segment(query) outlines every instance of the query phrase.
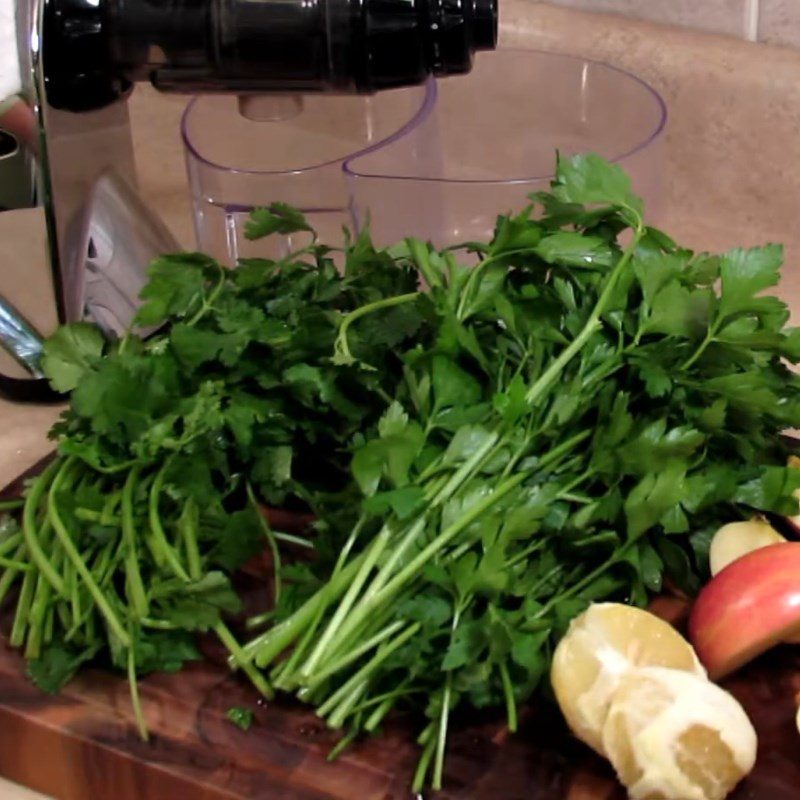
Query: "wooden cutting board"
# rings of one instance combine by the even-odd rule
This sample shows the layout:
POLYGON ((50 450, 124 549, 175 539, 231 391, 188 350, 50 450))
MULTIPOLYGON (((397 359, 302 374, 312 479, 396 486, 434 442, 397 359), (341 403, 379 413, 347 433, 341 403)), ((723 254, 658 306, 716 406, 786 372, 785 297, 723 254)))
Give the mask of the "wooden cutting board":
MULTIPOLYGON (((26 680, 23 660, 0 639, 0 775, 62 800, 286 800, 404 800, 412 797, 408 789, 417 755, 410 726, 401 719, 390 724, 383 734, 355 745, 332 764, 325 758, 338 737, 307 709, 286 699, 263 704, 245 681, 229 672, 220 653, 211 642, 204 647, 209 660, 190 666, 177 675, 156 675, 142 681, 142 700, 153 738, 147 744, 137 738, 124 677, 86 669, 56 697, 45 695, 26 680), (256 715, 250 731, 241 731, 226 719, 226 710, 234 705, 252 708, 256 715)), ((606 764, 569 735, 555 707, 543 700, 523 710, 518 733, 510 737, 500 718, 466 719, 454 722, 449 742, 444 792, 425 794, 425 800, 619 800, 626 798, 606 764)), ((795 697, 800 691, 800 647, 775 650, 724 684, 743 703, 759 734, 759 754, 756 768, 731 796, 732 800, 800 800, 800 735, 794 725, 795 697)), ((252 581, 251 591, 265 591, 264 586, 252 581)))

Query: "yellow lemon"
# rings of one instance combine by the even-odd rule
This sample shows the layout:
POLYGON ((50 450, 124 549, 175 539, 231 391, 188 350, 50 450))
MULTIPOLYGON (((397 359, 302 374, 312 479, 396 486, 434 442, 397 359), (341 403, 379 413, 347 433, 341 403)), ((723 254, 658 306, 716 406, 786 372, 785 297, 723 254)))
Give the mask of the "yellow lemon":
POLYGON ((622 783, 627 787, 631 800, 722 800, 752 768, 755 762, 757 743, 756 734, 744 710, 734 697, 716 685, 693 673, 660 667, 646 667, 628 672, 621 680, 610 705, 602 736, 603 746, 622 783))
POLYGON ((672 626, 645 610, 618 603, 595 603, 572 621, 567 632, 556 647, 551 668, 551 682, 559 705, 569 726, 575 735, 603 756, 602 732, 611 699, 621 679, 632 668, 643 666, 671 667, 705 678, 706 674, 691 646, 672 626))

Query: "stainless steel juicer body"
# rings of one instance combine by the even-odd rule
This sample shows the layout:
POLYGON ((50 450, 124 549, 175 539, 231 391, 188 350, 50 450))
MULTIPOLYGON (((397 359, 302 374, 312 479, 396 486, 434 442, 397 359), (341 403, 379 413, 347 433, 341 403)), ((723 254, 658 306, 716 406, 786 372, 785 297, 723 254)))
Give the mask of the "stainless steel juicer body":
MULTIPOLYGON (((306 92, 367 93, 385 88, 422 83, 428 76, 469 72, 474 51, 494 48, 497 34, 496 0, 69 0, 19 0, 17 26, 24 98, 34 135, 25 143, 28 161, 37 165, 26 196, 43 207, 58 317, 61 321, 92 320, 112 336, 129 328, 151 257, 177 247, 169 232, 137 196, 133 149, 126 100, 136 81, 148 80, 164 91, 237 93, 244 98, 239 108, 262 112, 254 98, 267 93, 301 94, 306 92)), ((7 299, 0 298, 0 343, 33 373, 39 356, 26 328, 24 348, 20 344, 22 325, 7 299)))

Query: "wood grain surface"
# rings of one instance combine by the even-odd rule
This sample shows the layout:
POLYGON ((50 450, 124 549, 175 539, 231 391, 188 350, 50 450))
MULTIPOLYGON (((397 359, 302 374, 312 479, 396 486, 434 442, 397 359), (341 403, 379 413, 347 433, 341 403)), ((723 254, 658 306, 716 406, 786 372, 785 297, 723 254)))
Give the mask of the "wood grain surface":
MULTIPOLYGON (((153 736, 149 743, 142 742, 135 731, 125 677, 95 670, 85 670, 57 697, 45 695, 26 680, 23 660, 0 639, 0 775, 62 800, 320 800, 406 800, 417 753, 409 720, 393 720, 381 735, 358 743, 331 764, 325 758, 338 737, 307 709, 287 699, 264 704, 244 680, 230 673, 218 648, 210 640, 202 642, 206 661, 192 665, 176 675, 154 675, 141 682, 143 705, 153 736), (235 704, 253 709, 256 717, 250 731, 241 731, 225 718, 226 710, 235 704)), ((554 707, 544 698, 523 709, 519 732, 510 737, 500 717, 456 719, 451 728, 444 791, 424 797, 439 800, 624 800, 625 796, 607 765, 569 735, 554 707)), ((794 725, 795 697, 800 691, 800 647, 785 647, 767 655, 724 684, 741 700, 759 733, 759 755, 755 770, 730 798, 734 800, 798 800, 800 796, 800 735, 794 725)), ((687 604, 671 597, 656 601, 657 612, 680 624, 687 604)), ((251 575, 242 579, 247 594, 267 591, 264 581, 251 575)))

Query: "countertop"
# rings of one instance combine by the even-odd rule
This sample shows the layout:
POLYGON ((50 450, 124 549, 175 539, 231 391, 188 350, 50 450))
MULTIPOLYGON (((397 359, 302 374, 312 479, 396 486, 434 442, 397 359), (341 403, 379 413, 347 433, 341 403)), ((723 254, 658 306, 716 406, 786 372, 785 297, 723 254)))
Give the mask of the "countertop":
MULTIPOLYGON (((582 55, 624 67, 648 80, 665 97, 670 113, 666 144, 665 210, 661 226, 682 243, 697 249, 719 250, 777 240, 786 246, 787 263, 779 291, 800 323, 800 233, 796 217, 800 202, 800 52, 614 17, 532 4, 526 0, 502 0, 501 39, 503 46, 532 48, 582 55)), ((183 246, 192 247, 191 221, 178 126, 186 98, 160 95, 145 85, 136 89, 130 103, 141 189, 147 203, 160 214, 183 246)), ((0 291, 8 297, 44 331, 54 326, 40 220, 33 211, 0 213, 0 291)), ((0 486, 6 483, 51 449, 45 433, 61 411, 58 406, 19 405, 0 400, 0 486)), ((19 800, 32 796, 24 790, 0 782, 0 800, 19 800)))

